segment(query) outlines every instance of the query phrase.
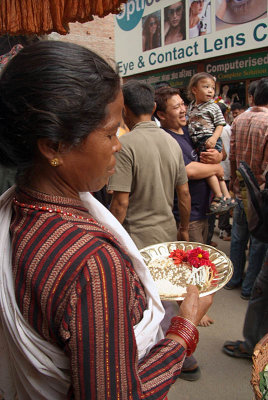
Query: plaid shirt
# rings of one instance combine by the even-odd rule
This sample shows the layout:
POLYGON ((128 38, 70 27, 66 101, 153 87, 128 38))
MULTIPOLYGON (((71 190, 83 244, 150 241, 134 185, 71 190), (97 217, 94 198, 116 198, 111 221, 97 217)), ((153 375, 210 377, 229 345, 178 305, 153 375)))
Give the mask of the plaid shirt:
MULTIPOLYGON (((232 124, 232 132, 230 142, 230 153, 229 157, 231 164, 235 163, 237 169, 241 161, 245 161, 249 165, 260 184, 264 183, 264 178, 263 174, 267 167, 268 163, 268 107, 260 107, 254 106, 251 111, 245 112, 238 116, 232 124)), ((234 184, 234 193, 239 196, 238 181, 232 177, 234 184)))

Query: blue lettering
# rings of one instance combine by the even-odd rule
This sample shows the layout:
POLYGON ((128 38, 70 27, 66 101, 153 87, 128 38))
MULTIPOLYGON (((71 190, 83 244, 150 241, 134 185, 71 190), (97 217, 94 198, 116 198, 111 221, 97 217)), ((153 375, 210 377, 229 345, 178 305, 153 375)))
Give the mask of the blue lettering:
POLYGON ((123 65, 122 61, 121 61, 117 63, 119 73, 122 73, 123 71, 123 65))
POLYGON ((214 46, 215 50, 219 50, 222 49, 223 45, 222 47, 223 43, 222 40, 219 38, 220 39, 216 39, 214 43, 214 46))
POLYGON ((261 23, 257 25, 254 30, 253 35, 254 39, 259 42, 265 40, 267 36, 267 34, 265 33, 262 34, 262 36, 259 36, 259 28, 265 28, 263 29, 267 28, 267 24, 263 23, 261 23))
POLYGON ((189 57, 193 55, 192 46, 188 46, 186 49, 186 55, 189 57))
POLYGON ((163 63, 164 59, 164 55, 161 53, 160 53, 157 58, 157 60, 159 63, 163 63))
POLYGON ((207 46, 207 38, 205 38, 204 41, 204 49, 205 53, 207 53, 213 51, 213 49, 208 49, 207 46))
POLYGON ((155 65, 156 61, 155 62, 155 57, 152 61, 151 58, 152 57, 156 56, 156 54, 157 53, 153 52, 151 53, 150 53, 149 57, 149 61, 150 65, 155 65))
POLYGON ((240 33, 236 35, 236 45, 240 46, 244 45, 246 40, 245 39, 245 35, 244 33, 240 33))

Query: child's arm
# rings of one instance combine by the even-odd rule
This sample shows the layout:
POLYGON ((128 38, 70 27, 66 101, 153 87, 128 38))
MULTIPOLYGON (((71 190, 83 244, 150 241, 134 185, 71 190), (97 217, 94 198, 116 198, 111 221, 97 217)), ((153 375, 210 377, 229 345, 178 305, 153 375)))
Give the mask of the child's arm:
POLYGON ((219 138, 221 135, 223 128, 223 126, 222 125, 218 125, 214 131, 213 135, 208 139, 207 140, 205 144, 206 146, 206 148, 215 148, 216 143, 219 138))

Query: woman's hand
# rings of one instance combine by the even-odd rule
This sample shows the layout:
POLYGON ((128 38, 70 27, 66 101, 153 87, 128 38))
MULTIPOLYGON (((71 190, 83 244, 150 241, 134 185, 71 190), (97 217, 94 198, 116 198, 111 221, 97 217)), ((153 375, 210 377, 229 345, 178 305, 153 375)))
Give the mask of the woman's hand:
POLYGON ((210 295, 199 298, 199 293, 197 287, 191 284, 187 289, 187 293, 185 298, 180 305, 179 316, 186 318, 193 322, 196 327, 202 318, 204 316, 211 305, 213 300, 213 295, 210 295))

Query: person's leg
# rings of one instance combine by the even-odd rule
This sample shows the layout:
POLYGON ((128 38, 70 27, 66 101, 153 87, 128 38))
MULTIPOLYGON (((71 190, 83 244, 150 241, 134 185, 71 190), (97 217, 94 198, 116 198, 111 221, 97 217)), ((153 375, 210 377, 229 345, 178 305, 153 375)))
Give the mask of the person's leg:
MULTIPOLYGON (((225 240, 230 240, 231 236, 232 225, 230 223, 230 211, 226 211, 228 212, 219 215, 218 224, 220 231, 221 238, 222 238, 225 240), (224 236, 224 231, 226 232, 227 236, 226 238, 222 237, 224 236), (221 234, 222 231, 222 236, 221 234)), ((229 180, 224 181, 229 192, 229 180)))
POLYGON ((231 238, 230 254, 230 258, 233 264, 234 270, 233 275, 231 279, 225 287, 225 288, 230 289, 239 286, 242 280, 246 259, 246 255, 245 253, 249 237, 249 233, 248 228, 246 217, 243 206, 242 201, 238 200, 237 204, 234 210, 233 217, 233 224, 231 238))
POLYGON ((218 226, 221 231, 225 231, 228 237, 229 236, 231 235, 232 226, 230 223, 230 213, 228 210, 226 213, 219 215, 218 226))
POLYGON ((247 351, 252 354, 255 346, 258 342, 268 331, 268 250, 267 250, 265 259, 263 265, 259 274, 255 282, 245 318, 244 325, 243 334, 245 338, 244 346, 247 351))
POLYGON ((231 198, 231 197, 225 182, 224 180, 219 180, 219 184, 221 192, 224 196, 226 198, 231 198))
POLYGON ((251 358, 255 346, 259 341, 268 331, 268 252, 267 250, 264 263, 258 276, 255 282, 245 317, 244 324, 243 333, 245 340, 243 341, 238 340, 233 342, 229 341, 225 342, 222 349, 224 353, 230 356, 240 358, 251 358))
POLYGON ((211 244, 211 242, 214 232, 216 218, 216 214, 213 214, 209 216, 208 221, 208 234, 205 243, 209 245, 211 244))
POLYGON ((221 190, 219 181, 216 175, 214 175, 207 178, 206 179, 206 180, 208 184, 215 196, 220 197, 222 196, 222 192, 221 190))
POLYGON ((268 246, 268 244, 261 242, 252 236, 250 236, 249 257, 248 266, 244 280, 243 280, 241 292, 243 297, 250 297, 253 286, 256 279, 260 271, 264 261, 268 246))
POLYGON ((189 224, 189 241, 194 242, 202 243, 206 243, 206 241, 208 233, 208 221, 207 219, 204 219, 196 221, 191 221, 189 224))

